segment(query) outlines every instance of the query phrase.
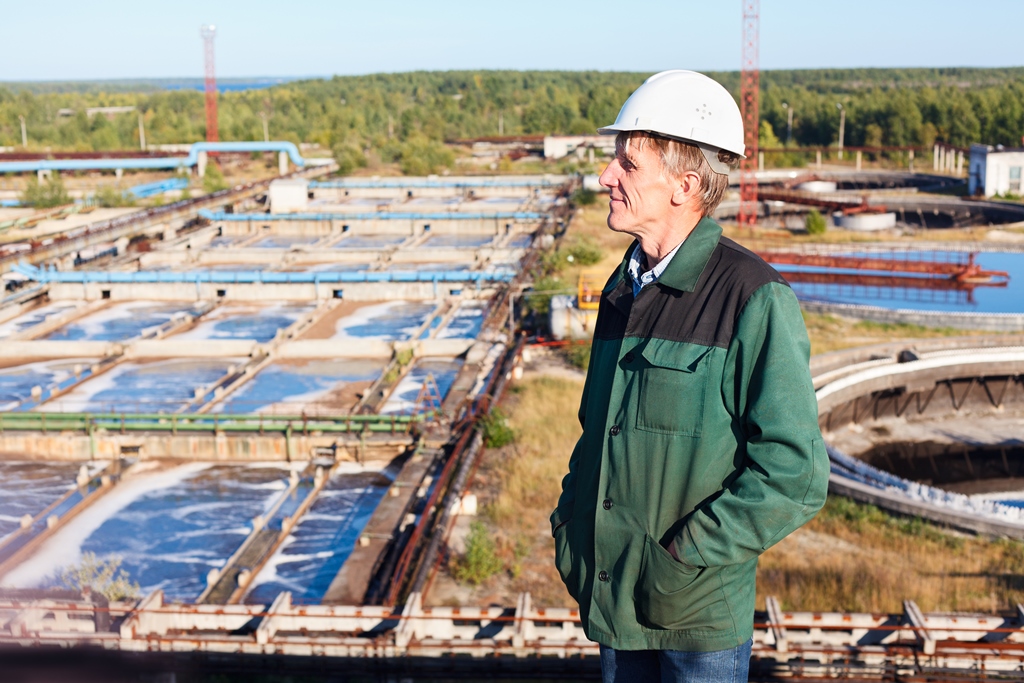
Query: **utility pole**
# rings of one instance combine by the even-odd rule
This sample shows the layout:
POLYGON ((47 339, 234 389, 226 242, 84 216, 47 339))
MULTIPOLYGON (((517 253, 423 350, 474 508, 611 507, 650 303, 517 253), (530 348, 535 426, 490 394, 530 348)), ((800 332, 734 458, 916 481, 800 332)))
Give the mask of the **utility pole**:
POLYGON ((743 0, 742 49, 741 72, 741 94, 740 103, 744 129, 745 157, 741 162, 740 173, 740 204, 737 220, 738 224, 753 227, 756 223, 758 211, 758 187, 756 174, 759 158, 759 0, 743 0))
POLYGON ((20 121, 21 130, 22 138, 22 147, 27 149, 27 134, 25 117, 23 115, 19 115, 18 117, 20 121))
POLYGON ((792 129, 793 119, 793 108, 786 102, 782 103, 782 107, 787 110, 787 126, 786 145, 789 146, 791 142, 792 129))
POLYGON ((843 160, 844 135, 845 129, 845 109, 841 103, 835 104, 840 111, 840 122, 838 142, 838 159, 843 160))
POLYGON ((142 151, 146 151, 146 143, 144 125, 144 121, 143 114, 139 112, 138 119, 138 123, 140 142, 140 147, 142 151))
POLYGON ((215 142, 219 141, 217 106, 217 96, 214 55, 214 42, 216 31, 215 25, 203 25, 200 29, 200 34, 204 41, 205 67, 205 79, 204 83, 205 97, 206 129, 206 136, 207 142, 215 142))

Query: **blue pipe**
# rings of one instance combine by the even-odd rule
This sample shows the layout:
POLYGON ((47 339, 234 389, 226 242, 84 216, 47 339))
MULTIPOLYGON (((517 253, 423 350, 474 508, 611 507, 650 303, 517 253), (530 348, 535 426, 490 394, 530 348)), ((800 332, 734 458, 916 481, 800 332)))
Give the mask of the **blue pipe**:
POLYGON ((302 220, 314 221, 397 220, 479 220, 484 219, 533 221, 543 219, 545 214, 534 212, 494 212, 490 213, 450 212, 391 212, 357 213, 294 213, 284 214, 262 213, 233 213, 215 212, 202 208, 198 213, 201 217, 211 221, 298 221, 302 220))
POLYGON ((175 169, 197 165, 200 152, 285 152, 296 166, 305 166, 305 161, 295 144, 287 141, 271 141, 267 142, 197 142, 192 145, 187 157, 133 158, 109 159, 50 159, 10 162, 0 162, 0 173, 36 172, 41 170, 62 171, 89 170, 146 169, 175 169))
POLYGON ((342 283, 435 282, 504 282, 512 280, 514 273, 506 271, 350 271, 328 272, 222 271, 173 272, 165 271, 60 271, 40 268, 20 262, 12 267, 13 271, 39 282, 48 283, 203 283, 231 283, 240 284, 255 283, 278 284, 342 283))

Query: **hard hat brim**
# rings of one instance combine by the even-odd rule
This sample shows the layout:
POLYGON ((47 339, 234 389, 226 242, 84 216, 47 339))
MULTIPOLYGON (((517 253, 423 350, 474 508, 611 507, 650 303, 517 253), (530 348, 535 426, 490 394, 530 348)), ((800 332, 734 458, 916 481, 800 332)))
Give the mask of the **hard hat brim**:
MULTIPOLYGON (((660 132, 643 129, 620 127, 613 125, 598 128, 597 132, 602 135, 615 135, 621 132, 644 132, 656 136, 675 140, 698 147, 714 172, 726 175, 732 170, 729 165, 718 159, 719 148, 690 139, 665 134, 660 132)), ((747 157, 743 154, 738 154, 739 158, 743 159, 747 157)))

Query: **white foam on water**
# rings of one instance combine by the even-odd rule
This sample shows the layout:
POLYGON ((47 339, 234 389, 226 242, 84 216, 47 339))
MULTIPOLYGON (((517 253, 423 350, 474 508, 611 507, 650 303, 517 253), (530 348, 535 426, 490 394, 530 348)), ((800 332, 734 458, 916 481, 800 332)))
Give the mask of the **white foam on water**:
POLYGON ((65 394, 55 399, 50 400, 35 408, 36 412, 84 412, 91 401, 92 397, 101 392, 116 386, 118 378, 127 371, 140 367, 138 363, 129 363, 121 364, 98 376, 88 379, 65 394))
POLYGON ((88 538, 107 521, 147 494, 171 487, 210 467, 210 463, 188 463, 168 470, 150 473, 142 472, 131 473, 108 493, 83 511, 63 528, 41 545, 34 554, 0 579, 0 585, 17 588, 39 587, 65 567, 77 563, 81 556, 81 548, 88 538))
POLYGON ((54 316, 60 316, 72 309, 84 304, 84 301, 55 301, 40 307, 35 308, 0 324, 0 339, 4 339, 42 323, 54 316))
POLYGON ((393 309, 410 303, 403 300, 397 300, 378 304, 365 306, 358 309, 350 315, 338 320, 336 324, 336 330, 332 339, 357 341, 366 340, 393 340, 403 337, 408 338, 417 331, 422 324, 422 320, 414 326, 398 329, 384 329, 381 334, 373 335, 350 335, 348 330, 360 326, 373 324, 375 320, 384 317, 393 309))

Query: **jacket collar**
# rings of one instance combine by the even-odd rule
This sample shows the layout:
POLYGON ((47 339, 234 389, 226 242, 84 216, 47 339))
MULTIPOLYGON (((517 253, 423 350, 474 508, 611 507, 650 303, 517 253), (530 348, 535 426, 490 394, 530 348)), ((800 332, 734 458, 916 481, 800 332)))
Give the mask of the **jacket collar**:
MULTIPOLYGON (((706 266, 719 242, 723 229, 712 219, 703 217, 687 237, 665 270, 658 279, 657 284, 664 285, 682 291, 693 291, 700 276, 706 266)), ((630 257, 638 242, 634 241, 626 251, 622 261, 603 291, 610 292, 629 278, 628 269, 630 257)))

